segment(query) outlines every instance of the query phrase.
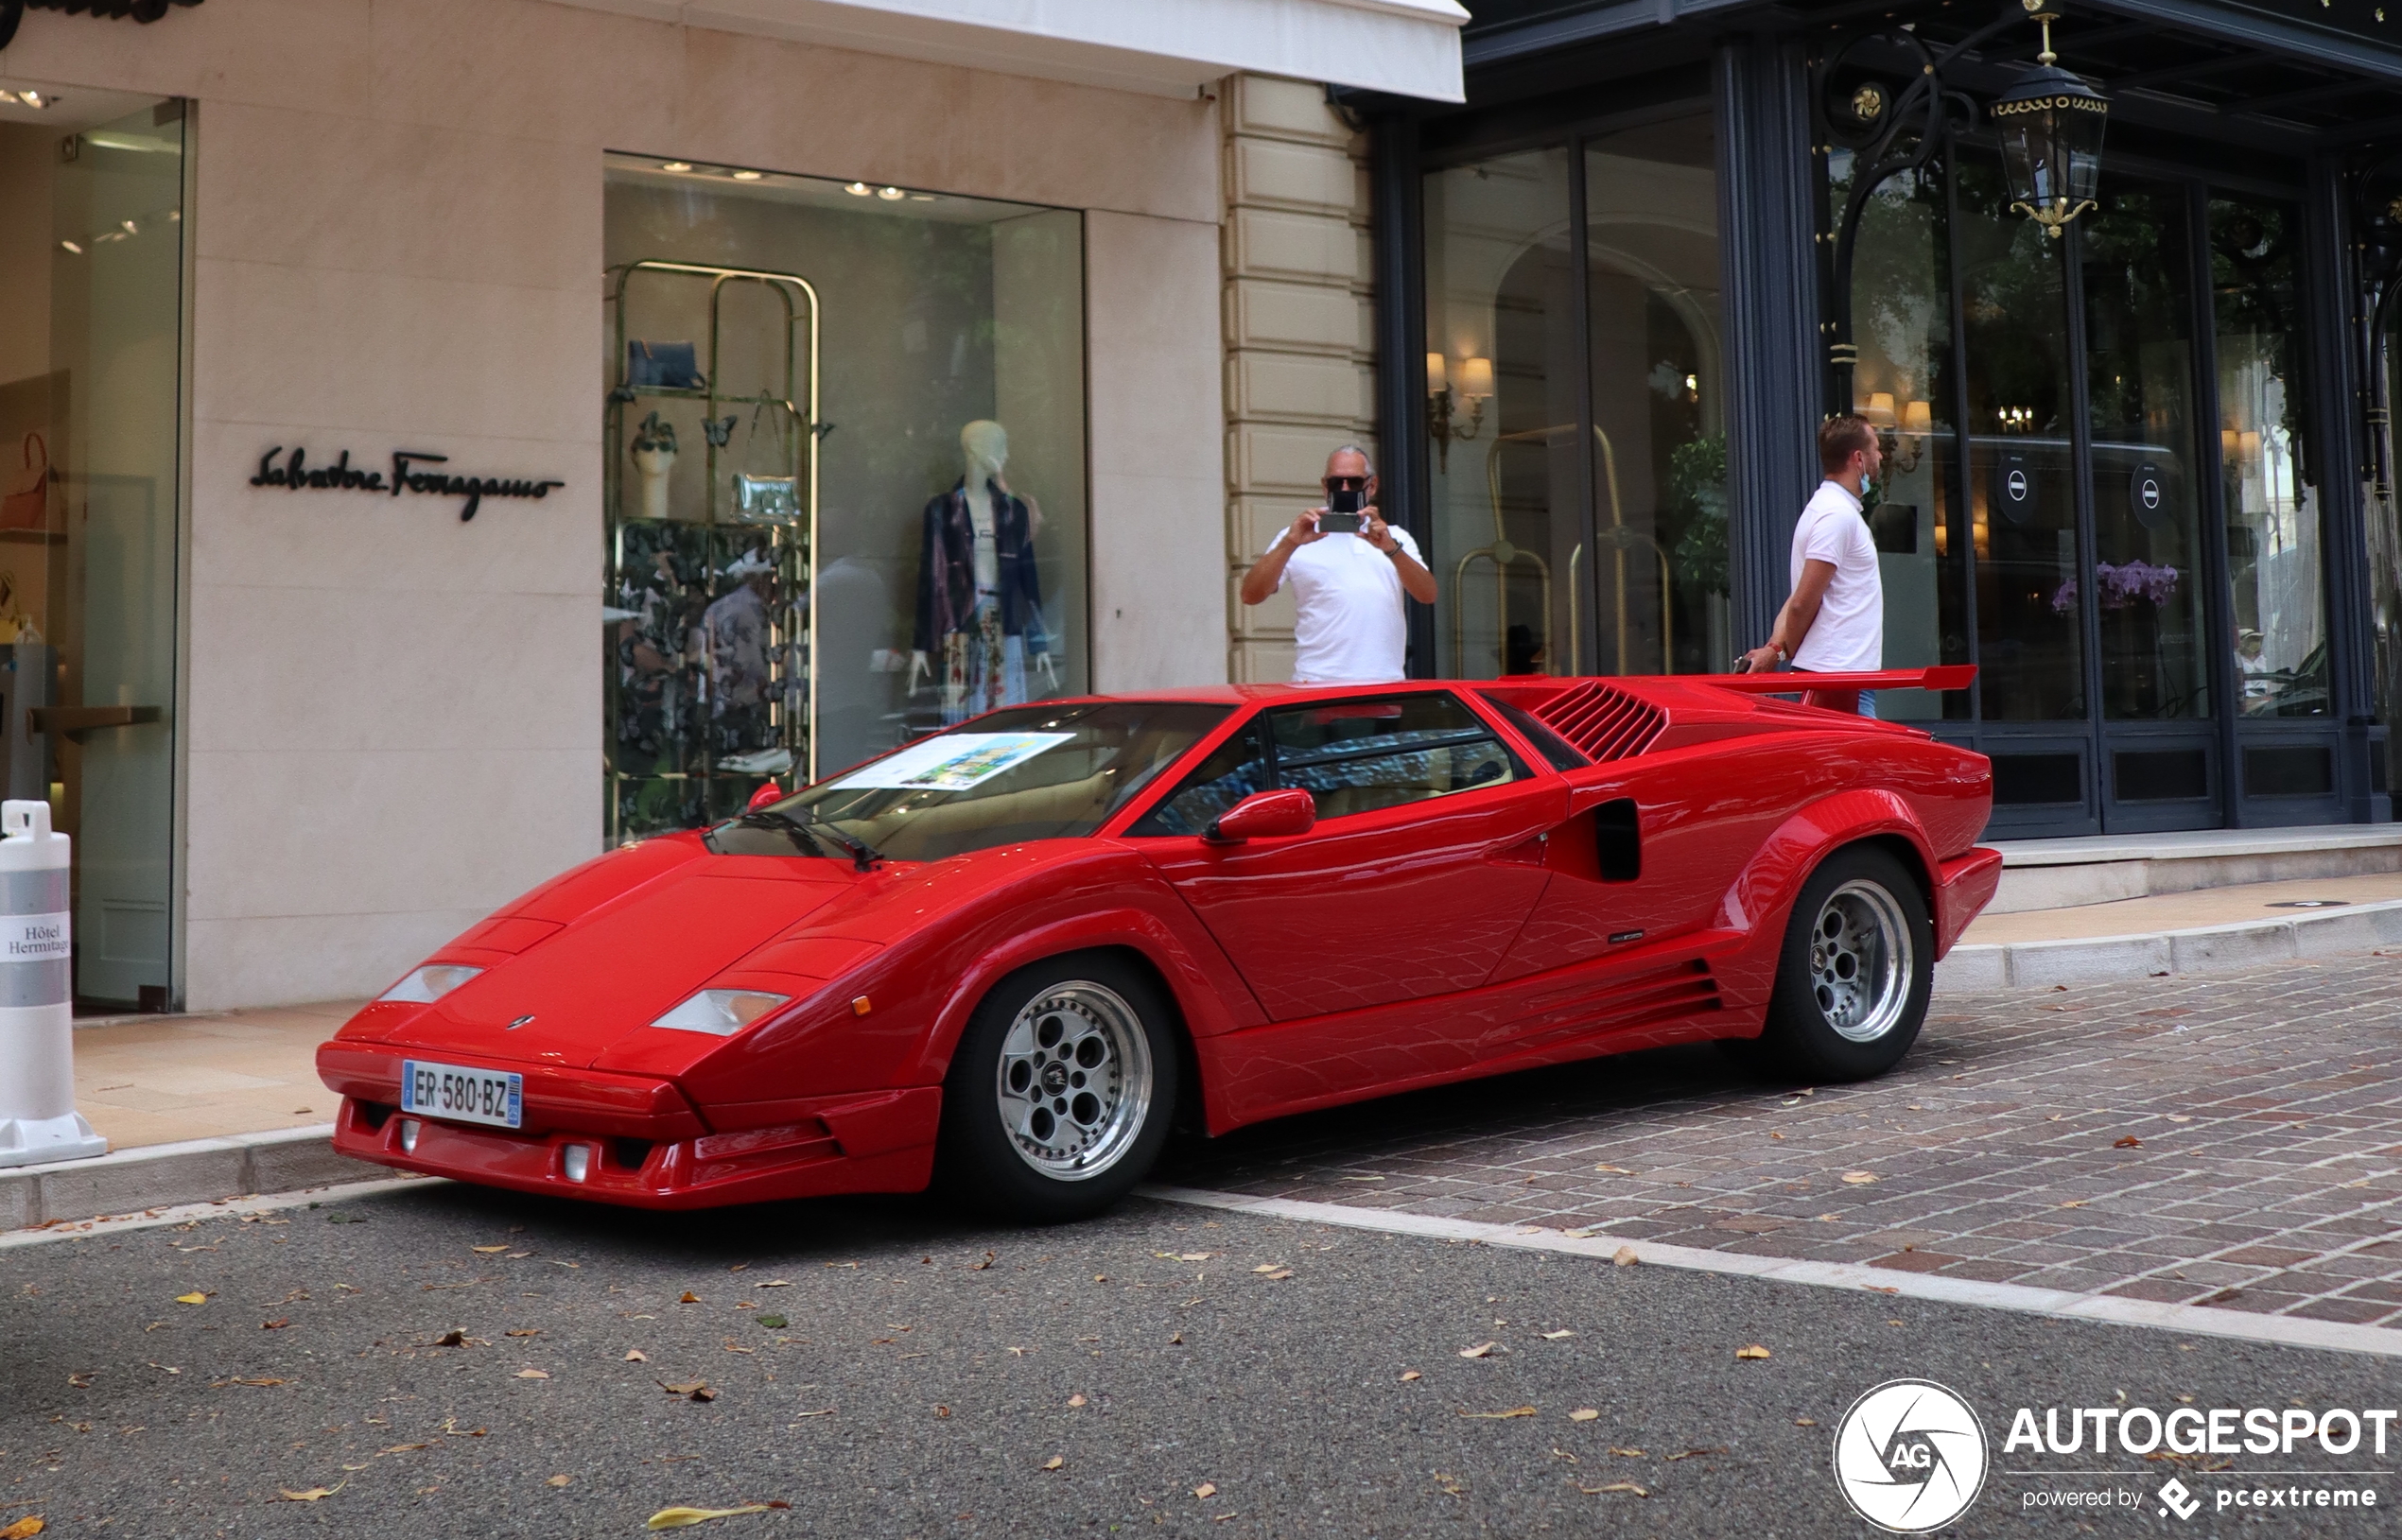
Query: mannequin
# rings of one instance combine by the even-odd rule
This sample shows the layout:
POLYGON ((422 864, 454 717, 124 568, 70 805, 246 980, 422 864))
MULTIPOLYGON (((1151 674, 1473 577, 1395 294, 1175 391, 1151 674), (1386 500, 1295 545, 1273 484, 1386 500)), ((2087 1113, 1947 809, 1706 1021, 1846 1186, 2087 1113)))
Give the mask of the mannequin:
POLYGON ((654 410, 641 423, 629 449, 636 468, 641 491, 641 517, 657 521, 668 518, 670 476, 678 453, 673 426, 663 422, 654 410))
POLYGON ((1052 693, 1061 688, 1042 619, 1032 542, 1040 515, 1033 501, 1012 493, 1002 475, 1008 452, 1005 429, 996 422, 978 419, 960 432, 965 473, 952 490, 926 505, 916 623, 907 683, 912 691, 935 668, 934 654, 940 651, 946 723, 1027 699, 1025 669, 1031 660, 1052 693))

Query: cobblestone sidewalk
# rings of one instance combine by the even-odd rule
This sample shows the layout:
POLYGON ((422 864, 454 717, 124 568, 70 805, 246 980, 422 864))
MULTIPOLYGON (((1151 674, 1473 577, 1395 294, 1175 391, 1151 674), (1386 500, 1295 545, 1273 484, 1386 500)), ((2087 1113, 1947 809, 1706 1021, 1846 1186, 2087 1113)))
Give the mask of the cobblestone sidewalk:
POLYGON ((1937 998, 1919 1046, 1884 1080, 1848 1086, 1767 1088, 1709 1047, 1664 1050, 1413 1095, 1247 1130, 1187 1153, 1163 1179, 1192 1186, 1710 1248, 2362 1324, 2402 1321, 2402 953, 2376 953, 2192 978, 1937 998))

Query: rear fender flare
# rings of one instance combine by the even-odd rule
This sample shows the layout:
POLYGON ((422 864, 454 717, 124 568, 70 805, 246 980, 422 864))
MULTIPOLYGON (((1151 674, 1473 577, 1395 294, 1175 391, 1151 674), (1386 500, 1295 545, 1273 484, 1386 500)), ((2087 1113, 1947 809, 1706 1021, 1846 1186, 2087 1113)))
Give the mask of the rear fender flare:
POLYGON ((1161 979, 1181 1018, 1172 1025, 1191 1037, 1215 1036, 1235 1028, 1179 938, 1162 919, 1142 909, 1128 908, 1093 911, 1019 933, 983 955, 956 979, 943 1002, 926 1040, 923 1058, 913 1076, 913 1083, 940 1084, 948 1071, 950 1059, 973 1012, 998 981, 1017 970, 1067 953, 1113 948, 1136 952, 1161 979))
POLYGON ((1832 793, 1793 813, 1764 840, 1722 898, 1716 923, 1721 929, 1751 934, 1754 943, 1746 951, 1761 974, 1757 981, 1762 999, 1772 977, 1790 908, 1813 871, 1837 848, 1868 840, 1901 844, 1922 885, 1922 899, 1929 903, 1930 922, 1938 864, 1924 833, 1905 799, 1888 789, 1860 789, 1832 793))

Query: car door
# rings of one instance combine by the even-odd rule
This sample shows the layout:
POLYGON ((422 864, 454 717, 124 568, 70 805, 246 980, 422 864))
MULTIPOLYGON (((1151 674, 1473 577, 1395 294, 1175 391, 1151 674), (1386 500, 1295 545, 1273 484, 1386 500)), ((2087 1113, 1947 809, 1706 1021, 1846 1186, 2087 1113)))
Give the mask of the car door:
POLYGON ((1546 880, 1541 835, 1566 814, 1567 789, 1556 775, 1536 773, 1452 693, 1419 690, 1262 710, 1128 833, 1221 943, 1273 1021, 1285 1021, 1439 995, 1481 985, 1506 953, 1546 880), (1308 835, 1224 845, 1199 838, 1211 819, 1252 792, 1277 786, 1308 788, 1318 803, 1318 822, 1308 835))

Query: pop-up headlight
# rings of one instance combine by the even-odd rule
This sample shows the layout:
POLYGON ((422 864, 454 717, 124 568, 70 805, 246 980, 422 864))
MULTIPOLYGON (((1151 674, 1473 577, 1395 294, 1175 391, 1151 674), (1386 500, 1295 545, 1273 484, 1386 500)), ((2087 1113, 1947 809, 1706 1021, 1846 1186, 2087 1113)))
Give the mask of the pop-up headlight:
POLYGON ((461 965, 429 965, 419 967, 377 998, 382 1002, 426 1003, 434 1002, 482 972, 482 968, 461 965))
POLYGON ((790 996, 751 990, 704 990, 652 1023, 655 1027, 728 1036, 788 1001, 790 996))

